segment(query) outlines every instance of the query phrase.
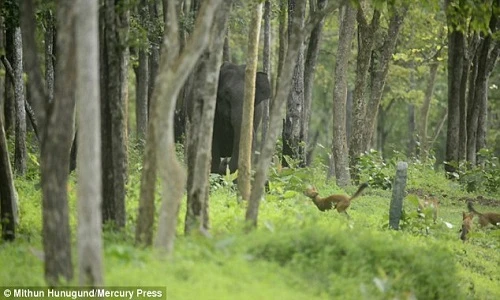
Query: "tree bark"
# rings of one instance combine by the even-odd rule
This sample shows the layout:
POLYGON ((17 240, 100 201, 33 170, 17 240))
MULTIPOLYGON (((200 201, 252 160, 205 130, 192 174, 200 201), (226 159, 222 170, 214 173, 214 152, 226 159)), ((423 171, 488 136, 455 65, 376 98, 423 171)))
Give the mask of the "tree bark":
POLYGON ((408 10, 408 4, 406 4, 400 8, 396 8, 391 12, 391 16, 386 35, 382 47, 376 50, 377 54, 378 60, 371 60, 371 64, 373 71, 369 73, 371 77, 370 96, 365 113, 366 120, 366 126, 361 127, 362 135, 362 146, 361 150, 365 151, 369 150, 369 146, 374 132, 379 108, 383 93, 386 79, 394 51, 401 26, 402 26, 408 10))
MULTIPOLYGON (((268 0, 266 0, 264 4, 264 15, 263 13, 264 25, 263 58, 263 72, 267 74, 268 79, 271 84, 271 91, 275 91, 272 87, 271 57, 271 2, 268 0)), ((263 107, 262 128, 262 132, 261 139, 257 146, 259 148, 261 147, 262 143, 266 136, 269 129, 269 112, 270 100, 265 100, 263 107)), ((272 94, 271 97, 272 100, 272 94)))
POLYGON ((23 62, 21 28, 18 26, 14 29, 13 44, 13 50, 14 50, 12 63, 14 78, 13 85, 14 83, 14 97, 16 113, 15 132, 15 143, 14 166, 14 171, 20 175, 24 175, 27 167, 26 162, 27 153, 26 150, 26 123, 25 96, 23 74, 23 62))
MULTIPOLYGON (((445 171, 449 173, 454 173, 458 170, 456 168, 458 161, 459 136, 460 122, 460 87, 462 80, 463 61, 465 42, 463 33, 456 28, 453 16, 447 15, 448 25, 448 119, 445 161, 445 171)), ((449 0, 446 0, 446 6, 447 12, 451 12, 451 5, 449 0)), ((466 139, 470 139, 469 135, 466 139)))
POLYGON ((429 69, 429 75, 426 88, 424 95, 424 100, 422 105, 419 111, 419 117, 418 128, 420 139, 420 160, 424 162, 426 161, 429 155, 429 149, 428 124, 428 119, 432 97, 433 95, 436 76, 439 64, 438 63, 439 51, 433 58, 430 64, 429 69))
MULTIPOLYGON (((367 87, 368 73, 371 63, 371 54, 375 38, 375 33, 379 26, 380 18, 380 11, 374 10, 370 24, 367 23, 366 17, 362 9, 358 9, 357 13, 358 33, 358 51, 356 67, 355 85, 353 94, 352 125, 351 135, 349 141, 349 154, 351 162, 351 167, 355 165, 358 157, 363 151, 364 142, 362 132, 364 126, 366 126, 365 114, 366 108, 366 91, 367 87)), ((355 176, 355 174, 350 174, 355 176)))
POLYGON ((337 56, 334 73, 335 80, 333 94, 333 126, 332 149, 337 185, 342 187, 350 185, 350 177, 347 140, 346 131, 346 109, 347 95, 348 73, 348 68, 355 28, 355 24, 356 10, 349 1, 345 1, 342 7, 339 16, 340 28, 337 52, 337 56))
MULTIPOLYGON (((311 109, 313 98, 314 79, 317 61, 320 48, 320 44, 323 30, 324 20, 321 20, 312 30, 307 49, 304 67, 304 104, 302 114, 302 122, 301 133, 304 142, 306 142, 306 148, 314 148, 314 144, 311 145, 311 141, 309 138, 309 130, 311 114, 311 109)), ((310 9, 312 12, 318 9, 324 9, 327 0, 318 0, 315 8, 314 1, 310 1, 310 9)), ((304 157, 305 165, 309 165, 312 162, 308 160, 307 155, 304 157)), ((305 151, 309 154, 309 149, 305 151)))
POLYGON ((211 37, 209 33, 213 17, 220 4, 220 0, 211 0, 202 2, 196 22, 194 31, 190 36, 182 53, 179 54, 178 25, 174 2, 168 1, 168 15, 162 51, 162 55, 153 102, 158 107, 152 112, 151 119, 155 124, 156 157, 162 189, 162 202, 159 216, 158 229, 155 246, 163 250, 168 254, 172 253, 175 239, 178 212, 185 185, 186 172, 176 157, 173 131, 173 122, 176 100, 185 81, 194 67, 198 58, 205 49, 211 37))
POLYGON ((76 61, 77 65, 76 95, 78 108, 78 154, 78 226, 79 280, 80 285, 94 287, 103 285, 103 249, 101 233, 102 216, 101 211, 102 194, 101 161, 101 145, 99 92, 99 31, 98 0, 79 0, 77 4, 78 12, 76 28, 77 44, 78 44, 76 61))
MULTIPOLYGON (((146 138, 148 115, 148 100, 149 74, 148 55, 147 51, 149 47, 149 40, 147 45, 138 48, 138 64, 134 69, 136 77, 136 112, 135 110, 136 118, 136 138, 140 141, 146 138)), ((139 15, 141 24, 149 31, 148 25, 150 20, 149 13, 149 7, 146 0, 141 0, 139 4, 139 15)))
POLYGON ((187 162, 188 166, 187 189, 187 207, 185 219, 185 233, 189 234, 195 229, 205 234, 209 228, 209 218, 208 211, 210 164, 215 109, 220 66, 222 59, 222 51, 228 16, 232 1, 225 0, 214 16, 211 34, 212 38, 207 48, 202 55, 193 73, 193 83, 189 101, 190 105, 188 114, 189 120, 187 146, 187 162))
POLYGON ((16 231, 17 205, 16 193, 14 185, 14 181, 10 163, 7 141, 4 129, 2 117, 0 119, 0 219, 2 234, 2 240, 7 241, 11 241, 15 239, 16 231))
POLYGON ((74 36, 75 38, 74 25, 75 13, 72 1, 59 0, 57 7, 57 25, 58 33, 56 42, 58 59, 55 71, 58 75, 55 82, 54 101, 46 111, 46 106, 48 96, 44 86, 36 51, 34 6, 31 0, 22 1, 22 20, 23 42, 25 57, 25 64, 29 79, 33 82, 29 84, 31 95, 40 127, 41 151, 41 180, 43 199, 43 242, 45 257, 45 278, 49 286, 59 285, 61 278, 66 282, 71 280, 73 276, 71 257, 71 242, 69 225, 67 188, 69 161, 69 154, 73 133, 67 128, 72 128, 75 102, 73 94, 75 83, 74 36))
POLYGON ((47 95, 48 97, 47 102, 52 103, 54 99, 54 81, 55 79, 54 68, 55 52, 54 54, 55 38, 55 22, 53 14, 50 9, 45 13, 46 29, 44 36, 45 44, 45 80, 47 95))
POLYGON ((263 3, 255 3, 253 8, 248 39, 248 45, 245 75, 245 82, 243 106, 243 112, 241 126, 241 131, 239 145, 238 168, 238 186, 240 194, 243 200, 249 200, 251 191, 252 148, 253 134, 255 93, 258 56, 258 51, 260 32, 260 26, 262 18, 262 13, 263 3))
POLYGON ((276 95, 277 93, 277 83, 280 79, 284 65, 285 56, 287 52, 287 48, 288 44, 287 41, 288 39, 286 35, 287 33, 287 0, 280 0, 279 5, 279 33, 278 38, 279 42, 278 55, 278 60, 275 92, 271 94, 276 95))
MULTIPOLYGON (((16 2, 10 1, 4 4, 3 10, 4 9, 6 13, 4 18, 5 28, 5 56, 9 63, 14 61, 15 46, 14 45, 15 28, 19 26, 19 9, 16 2)), ((4 105, 4 110, 0 113, 4 114, 5 121, 4 124, 7 136, 15 133, 16 111, 16 104, 14 94, 14 79, 8 76, 5 76, 4 105)))
POLYGON ((129 13, 116 5, 114 0, 106 0, 101 22, 103 27, 102 45, 103 49, 101 61, 101 99, 102 141, 103 199, 103 223, 112 221, 116 227, 121 228, 125 226, 126 217, 125 206, 125 187, 127 175, 126 130, 126 99, 123 86, 127 84, 125 68, 126 64, 126 42, 128 31, 128 24, 126 20, 129 13))
MULTIPOLYGON (((283 129, 283 158, 282 163, 285 168, 291 165, 286 159, 287 156, 293 160, 298 161, 300 167, 305 165, 305 154, 303 142, 304 142, 302 128, 304 104, 304 45, 300 45, 299 52, 293 73, 293 86, 287 101, 287 109, 283 129)), ((295 7, 295 0, 288 0, 288 9, 289 19, 288 32, 289 44, 291 43, 290 39, 294 38, 291 34, 291 22, 295 7)), ((299 16, 299 20, 294 18, 294 22, 301 22, 303 25, 305 18, 305 11, 303 14, 299 16)))

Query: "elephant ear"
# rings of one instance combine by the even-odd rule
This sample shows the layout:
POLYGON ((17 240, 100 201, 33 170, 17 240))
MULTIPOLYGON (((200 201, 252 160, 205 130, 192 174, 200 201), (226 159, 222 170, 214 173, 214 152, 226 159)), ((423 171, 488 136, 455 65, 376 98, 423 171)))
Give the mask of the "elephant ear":
POLYGON ((256 85, 255 100, 255 104, 257 104, 261 102, 270 98, 271 93, 271 89, 267 74, 263 72, 257 72, 256 77, 256 85))

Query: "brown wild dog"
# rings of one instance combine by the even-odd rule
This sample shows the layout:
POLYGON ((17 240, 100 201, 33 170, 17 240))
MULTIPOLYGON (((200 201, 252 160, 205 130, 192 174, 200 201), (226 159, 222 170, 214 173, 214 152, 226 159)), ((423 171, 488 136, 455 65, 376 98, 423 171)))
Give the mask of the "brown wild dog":
POLYGON ((437 199, 437 198, 430 196, 424 196, 423 200, 419 198, 418 199, 418 206, 417 210, 420 214, 421 213, 425 210, 429 209, 432 211, 433 221, 435 224, 437 219, 438 213, 439 203, 437 199))
POLYGON ((304 193, 307 197, 311 198, 313 202, 321 212, 322 211, 330 210, 335 208, 339 213, 344 213, 349 216, 346 211, 350 205, 351 201, 358 197, 362 192, 368 185, 367 183, 362 183, 352 197, 346 195, 338 194, 328 196, 324 198, 320 197, 318 192, 315 187, 308 188, 304 193))
POLYGON ((488 225, 489 224, 496 225, 494 226, 499 226, 500 224, 500 213, 491 213, 493 212, 485 213, 480 213, 474 209, 473 205, 471 201, 469 201, 467 205, 469 211, 475 214, 479 217, 479 224, 483 227, 488 225))
POLYGON ((461 233, 460 238, 464 243, 467 239, 467 236, 469 232, 470 232, 472 228, 473 220, 474 213, 472 212, 469 213, 463 212, 463 218, 462 227, 460 231, 461 233))

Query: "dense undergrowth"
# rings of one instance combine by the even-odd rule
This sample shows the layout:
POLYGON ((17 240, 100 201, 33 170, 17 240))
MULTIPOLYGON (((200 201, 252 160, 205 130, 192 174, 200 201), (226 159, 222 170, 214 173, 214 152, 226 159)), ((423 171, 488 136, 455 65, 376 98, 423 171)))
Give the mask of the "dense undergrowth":
MULTIPOLYGON (((245 203, 238 202, 231 178, 213 178, 210 205, 211 238, 196 236, 185 237, 182 233, 185 207, 179 215, 178 237, 174 256, 167 258, 150 248, 138 248, 133 245, 140 179, 140 157, 134 150, 130 157, 130 173, 127 198, 127 226, 123 231, 117 232, 104 228, 105 281, 107 286, 167 286, 167 299, 500 299, 500 230, 475 226, 468 242, 464 243, 458 238, 466 199, 476 199, 479 194, 485 199, 495 199, 496 194, 489 185, 483 189, 477 183, 475 193, 466 190, 471 186, 446 179, 443 173, 434 171, 430 163, 413 162, 409 164, 407 190, 417 197, 433 195, 440 200, 439 216, 435 225, 431 218, 418 216, 415 203, 406 199, 401 231, 388 230, 388 208, 392 193, 390 188, 396 160, 389 162, 364 157, 360 164, 360 180, 370 182, 370 188, 349 207, 350 219, 333 211, 322 213, 302 193, 306 186, 314 184, 323 196, 334 193, 353 193, 357 188, 353 186, 342 190, 331 181, 326 181, 326 166, 316 161, 312 167, 303 169, 285 169, 273 168, 270 177, 270 191, 261 202, 258 229, 250 233, 243 231, 245 203)), ((0 244, 0 282, 5 286, 11 285, 34 286, 44 285, 41 238, 41 201, 35 157, 31 157, 30 171, 25 178, 16 178, 20 207, 20 223, 16 242, 0 244)), ((67 188, 70 192, 71 223, 75 247, 76 210, 75 188, 77 181, 73 175, 67 188)), ((487 206, 476 203, 478 211, 500 211, 500 202, 493 200, 487 206)), ((74 252, 75 267, 78 254, 74 252)))

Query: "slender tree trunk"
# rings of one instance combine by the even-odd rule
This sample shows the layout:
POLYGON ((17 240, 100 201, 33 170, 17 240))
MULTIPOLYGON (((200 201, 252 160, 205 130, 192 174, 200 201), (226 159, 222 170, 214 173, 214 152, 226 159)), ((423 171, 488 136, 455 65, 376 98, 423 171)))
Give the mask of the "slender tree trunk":
MULTIPOLYGON (((149 75, 148 98, 148 109, 150 109, 156 78, 160 61, 160 55, 161 35, 156 31, 151 29, 148 37, 150 44, 150 48, 148 60, 149 75)), ((149 5, 149 15, 151 24, 156 24, 160 18, 158 10, 157 0, 148 1, 149 5)), ((151 112, 148 112, 148 116, 150 116, 151 112)))
POLYGON ((56 43, 58 59, 55 70, 57 77, 55 83, 54 101, 49 110, 44 110, 48 97, 44 86, 36 51, 34 6, 31 0, 22 1, 22 12, 23 42, 25 57, 25 64, 29 80, 33 81, 29 86, 40 128, 41 150, 41 180, 43 199, 43 242, 45 257, 45 278, 49 286, 58 285, 61 279, 66 282, 71 280, 73 276, 71 257, 71 242, 69 225, 67 188, 69 161, 69 154, 73 133, 67 129, 72 127, 75 101, 73 94, 75 83, 74 37, 76 36, 74 30, 75 9, 72 1, 59 0, 57 6, 58 34, 56 43))
POLYGON ((478 44, 478 34, 471 33, 467 33, 471 36, 468 43, 464 48, 464 57, 461 82, 460 87, 460 105, 459 112, 460 116, 459 137, 459 142, 458 157, 459 161, 465 161, 467 158, 467 119, 468 117, 467 112, 468 108, 467 101, 468 96, 473 98, 473 90, 469 90, 469 96, 467 90, 468 85, 475 81, 475 76, 477 69, 477 60, 475 64, 472 63, 476 55, 476 48, 474 45, 478 44), (472 72, 473 76, 470 76, 472 72))
POLYGON ((482 60, 486 60, 484 74, 481 74, 480 86, 478 86, 480 105, 478 121, 476 148, 476 152, 486 147, 487 120, 488 112, 488 81, 492 71, 493 70, 500 52, 500 42, 493 39, 493 36, 498 33, 500 26, 500 19, 497 13, 500 6, 500 1, 495 1, 493 5, 491 18, 489 26, 491 34, 486 37, 484 41, 485 45, 489 40, 490 42, 488 54, 486 57, 481 57, 480 65, 482 64, 482 60))
POLYGON ((422 105, 419 111, 419 117, 418 128, 420 139, 420 160, 425 162, 427 159, 429 154, 429 150, 428 123, 428 119, 432 97, 433 95, 436 76, 439 64, 438 65, 438 60, 439 52, 433 58, 429 68, 429 75, 426 88, 424 95, 424 100, 422 105))
MULTIPOLYGON (((300 166, 305 166, 305 154, 303 142, 304 142, 302 128, 304 104, 304 45, 301 45, 293 74, 293 87, 287 102, 287 112, 285 118, 283 129, 283 166, 289 166, 289 162, 287 162, 285 157, 288 156, 293 160, 297 160, 300 166)), ((289 25, 288 29, 289 45, 291 38, 295 38, 290 34, 291 20, 291 15, 294 14, 295 4, 295 0, 289 0, 288 3, 289 25)), ((304 14, 299 17, 302 18, 294 21, 304 23, 305 15, 305 11, 304 14)))
MULTIPOLYGON (((288 39, 286 34, 287 32, 287 0, 280 0, 279 5, 279 34, 278 38, 279 42, 278 55, 278 62, 277 69, 276 84, 281 76, 284 65, 285 56, 287 52, 287 41, 288 39)), ((276 85, 276 91, 271 94, 276 95, 277 93, 277 83, 276 85)))
POLYGON ((2 119, 0 117, 0 219, 2 234, 2 240, 7 241, 15 240, 16 230, 17 206, 16 192, 14 185, 14 181, 10 163, 9 155, 7 147, 7 142, 2 119))
POLYGON ((209 227, 209 220, 208 209, 210 164, 214 119, 217 91, 224 39, 224 35, 232 0, 224 0, 214 17, 211 33, 212 39, 200 59, 193 73, 193 88, 189 97, 190 108, 188 113, 189 119, 187 146, 187 162, 188 166, 187 189, 187 209, 185 219, 185 233, 187 234, 196 229, 205 234, 209 227))
POLYGON ((158 171, 162 186, 162 202, 160 210, 157 235, 155 245, 167 253, 172 253, 174 245, 179 207, 184 190, 186 175, 184 168, 176 158, 173 130, 173 122, 176 100, 182 87, 195 65, 199 57, 203 52, 211 39, 210 32, 213 17, 220 4, 220 0, 211 0, 202 2, 193 33, 191 34, 182 54, 179 54, 178 28, 177 17, 173 1, 168 2, 168 19, 163 42, 170 47, 162 49, 162 61, 160 65, 153 102, 157 102, 157 109, 151 113, 151 122, 155 122, 155 136, 158 171))
POLYGON ((102 23, 104 27, 102 41, 103 50, 101 64, 101 102, 102 136, 103 200, 103 222, 113 221, 115 226, 121 228, 125 226, 126 213, 125 208, 125 188, 127 169, 126 136, 126 99, 123 91, 127 81, 124 69, 126 65, 126 49, 125 45, 128 29, 127 18, 129 13, 117 7, 114 0, 105 1, 102 23))
POLYGON ((245 73, 245 82, 242 119, 241 124, 241 130, 239 144, 238 169, 238 186, 240 194, 243 200, 249 200, 251 191, 252 155, 252 142, 254 138, 253 126, 254 122, 254 108, 255 98, 256 78, 258 58, 258 54, 260 31, 260 26, 262 18, 262 13, 263 3, 255 3, 253 8, 248 39, 248 46, 245 73))
MULTIPOLYGON (((320 43, 324 24, 324 20, 321 20, 314 28, 309 39, 305 61, 304 74, 304 105, 302 113, 302 122, 301 133, 303 140, 307 144, 307 148, 314 147, 310 142, 309 135, 309 130, 311 114, 311 109, 313 98, 314 79, 317 60, 320 48, 320 43)), ((314 8, 314 1, 310 1, 311 11, 318 9, 324 9, 327 0, 317 0, 317 8, 314 8)), ((309 165, 311 162, 307 160, 307 156, 304 156, 305 165, 309 165)))
MULTIPOLYGON (((263 17, 264 21, 264 30, 263 61, 263 72, 267 74, 268 80, 272 84, 271 61, 271 2, 268 0, 266 0, 264 4, 264 13, 263 17)), ((258 145, 257 149, 260 149, 263 141, 269 129, 269 100, 265 100, 263 104, 262 130, 261 140, 258 145)), ((271 84, 271 91, 275 91, 274 90, 271 84)), ((271 97, 272 100, 272 94, 271 97)))
POLYGON ((346 128, 346 109, 349 59, 350 57, 355 28, 356 10, 349 1, 345 1, 342 7, 339 16, 340 27, 338 48, 334 74, 335 81, 333 93, 333 126, 332 149, 337 185, 342 187, 350 184, 350 177, 346 128))
MULTIPOLYGON (((367 101, 365 100, 367 87, 368 73, 371 63, 371 55, 375 38, 375 33, 379 26, 380 16, 380 11, 374 10, 370 24, 367 23, 366 17, 362 9, 358 9, 357 13, 358 33, 358 51, 356 67, 355 85, 353 94, 352 127, 351 135, 349 141, 349 154, 351 162, 351 167, 355 166, 358 157, 363 151, 363 147, 364 143, 363 138, 363 127, 366 126, 365 114, 367 101)), ((355 172, 352 176, 356 177, 355 172)))
POLYGON ((138 56, 138 65, 135 69, 136 79, 136 133, 138 140, 144 140, 146 137, 147 128, 148 112, 148 93, 149 75, 148 60, 147 51, 140 49, 138 56))
MULTIPOLYGON (((4 125, 7 136, 15 132, 16 112, 16 105, 14 93, 14 79, 9 76, 5 76, 4 105, 4 110, 0 113, 4 114, 5 119, 4 125)), ((4 6, 5 11, 9 11, 8 15, 11 18, 5 18, 5 56, 7 60, 10 63, 14 61, 15 46, 14 45, 15 28, 19 26, 17 17, 18 7, 14 5, 17 2, 7 2, 4 6)))
POLYGON ((78 12, 76 30, 78 48, 77 53, 77 81, 76 91, 79 134, 78 176, 78 227, 79 281, 80 285, 96 287, 103 285, 103 260, 101 205, 102 200, 101 155, 99 88, 99 31, 98 0, 80 0, 77 2, 78 12))
POLYGON ((408 5, 405 5, 392 13, 385 40, 381 48, 376 50, 378 51, 377 57, 379 57, 377 61, 371 60, 373 70, 370 75, 371 75, 370 97, 365 113, 366 119, 366 126, 362 126, 362 151, 366 151, 369 150, 369 145, 376 125, 377 115, 379 109, 390 64, 392 58, 401 26, 402 26, 408 9, 408 5))
POLYGON ((12 64, 14 76, 14 91, 16 112, 15 133, 15 143, 14 166, 15 172, 23 176, 25 173, 27 168, 26 163, 27 154, 26 149, 26 123, 25 96, 23 74, 23 64, 22 43, 21 30, 19 26, 14 29, 13 46, 14 54, 12 64))
POLYGON ((54 97, 54 65, 55 55, 54 51, 55 41, 55 22, 53 14, 51 10, 47 10, 46 14, 45 12, 46 29, 44 37, 45 43, 45 81, 46 89, 48 97, 48 102, 52 104, 54 97))
MULTIPOLYGON (((457 172, 456 165, 458 162, 459 137, 460 121, 460 85, 462 81, 463 59, 465 44, 463 33, 457 30, 452 16, 447 16, 448 20, 448 119, 445 164, 445 171, 451 173, 457 172)), ((446 0, 446 6, 447 10, 450 10, 450 1, 446 0)), ((467 139, 471 138, 468 134, 467 139)), ((468 124, 469 128, 472 124, 468 124)))
POLYGON ((224 41, 223 50, 223 55, 222 60, 223 62, 227 61, 230 62, 231 60, 231 54, 229 45, 230 31, 229 25, 226 29, 224 41))

